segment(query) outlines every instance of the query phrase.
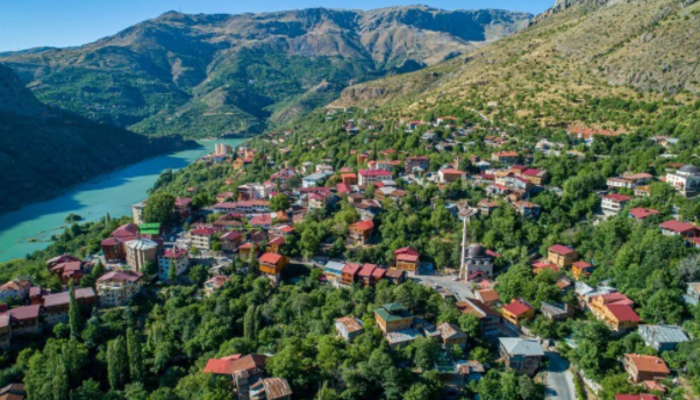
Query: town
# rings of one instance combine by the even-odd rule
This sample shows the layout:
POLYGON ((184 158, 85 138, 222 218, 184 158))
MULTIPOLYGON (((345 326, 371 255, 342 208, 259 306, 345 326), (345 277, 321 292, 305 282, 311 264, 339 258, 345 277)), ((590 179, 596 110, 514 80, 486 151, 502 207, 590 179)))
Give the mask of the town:
MULTIPOLYGON (((656 192, 691 199, 700 189, 700 170, 693 165, 670 162, 661 168, 607 175, 600 190, 553 185, 547 158, 567 156, 570 161, 587 157, 582 150, 624 136, 611 131, 571 127, 564 142, 540 139, 530 151, 512 151, 519 139, 500 129, 480 127, 467 117, 442 116, 428 122, 402 118, 388 128, 416 140, 414 152, 381 147, 367 140, 387 122, 361 119, 362 109, 327 109, 322 123, 339 127, 341 137, 332 146, 339 151, 360 138, 371 150, 348 150, 347 164, 331 158, 311 160, 328 146, 327 139, 297 135, 291 130, 269 133, 237 148, 222 143, 193 166, 199 174, 217 174, 204 190, 192 175, 174 191, 172 176, 146 200, 132 206, 131 220, 106 233, 94 254, 60 254, 45 263, 54 284, 43 288, 22 275, 0 287, 0 298, 6 303, 0 324, 3 347, 71 322, 72 308, 104 310, 129 308, 136 300, 181 284, 198 284, 200 301, 215 297, 237 276, 263 276, 271 287, 285 287, 313 277, 315 284, 342 291, 375 290, 419 285, 438 296, 438 316, 416 306, 417 298, 387 299, 366 315, 338 315, 330 328, 350 347, 366 330, 378 330, 390 351, 421 351, 431 341, 429 361, 414 365, 418 371, 438 371, 441 399, 459 399, 472 394, 493 368, 502 368, 533 379, 564 400, 609 391, 601 369, 588 366, 580 351, 594 339, 579 331, 595 323, 613 339, 633 342, 615 359, 626 378, 615 400, 662 399, 684 380, 670 355, 691 340, 678 310, 673 317, 662 311, 644 310, 627 294, 610 283, 609 261, 594 258, 590 245, 576 246, 571 234, 540 241, 536 223, 563 211, 554 205, 574 192, 587 209, 570 212, 593 229, 611 222, 651 228, 697 264, 696 248, 700 248, 700 228, 677 206, 652 207, 656 192), (309 157, 291 157, 289 145, 305 139, 309 157), (534 232, 532 238, 506 239, 513 227, 534 232), (498 218, 508 220, 491 229, 485 224, 498 218), (539 285, 532 292, 525 289, 525 280, 539 285), (434 231, 434 237, 423 237, 425 230, 434 231)), ((238 399, 291 399, 295 384, 265 368, 275 353, 238 353, 208 359, 201 371, 229 380, 238 399)), ((677 306, 693 310, 700 297, 700 282, 689 280, 677 306)), ((648 145, 667 151, 675 144, 671 138, 654 136, 648 145)))

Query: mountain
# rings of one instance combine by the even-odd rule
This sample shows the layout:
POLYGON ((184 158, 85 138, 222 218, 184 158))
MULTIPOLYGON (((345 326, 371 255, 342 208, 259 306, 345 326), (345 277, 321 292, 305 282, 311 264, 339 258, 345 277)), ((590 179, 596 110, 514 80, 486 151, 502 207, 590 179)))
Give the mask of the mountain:
POLYGON ((473 50, 526 27, 531 18, 531 14, 498 10, 448 11, 421 6, 387 8, 368 11, 338 10, 319 8, 260 14, 225 15, 192 15, 170 12, 131 27, 117 34, 80 47, 61 49, 44 48, 0 54, 0 61, 13 68, 40 100, 97 121, 106 122, 147 134, 185 134, 191 136, 213 136, 229 131, 248 133, 260 132, 271 124, 284 123, 336 98, 342 89, 353 83, 420 69, 473 50))
MULTIPOLYGON (((534 18, 529 27, 516 34, 453 59, 417 72, 359 84, 345 89, 334 106, 396 104, 405 109, 438 102, 458 102, 467 99, 472 103, 502 105, 485 111, 493 113, 513 112, 518 117, 545 123, 561 122, 547 116, 543 109, 582 108, 581 96, 657 100, 671 94, 681 100, 695 97, 700 90, 700 28, 700 4, 693 0, 558 0, 553 8, 534 18)), ((572 111, 571 118, 578 118, 572 111)))
POLYGON ((0 211, 8 211, 26 203, 42 199, 60 192, 70 186, 121 166, 136 162, 148 157, 188 145, 178 137, 157 139, 148 137, 119 128, 96 123, 87 119, 49 107, 38 101, 32 93, 9 68, 0 65, 0 172, 0 187, 4 188, 5 195, 0 197, 0 211))

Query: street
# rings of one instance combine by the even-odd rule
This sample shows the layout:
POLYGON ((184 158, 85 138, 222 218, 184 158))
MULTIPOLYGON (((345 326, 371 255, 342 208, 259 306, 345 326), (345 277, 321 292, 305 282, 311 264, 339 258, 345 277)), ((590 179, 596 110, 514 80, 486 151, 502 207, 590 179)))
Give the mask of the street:
POLYGON ((462 281, 454 281, 454 275, 418 275, 412 278, 431 286, 436 284, 441 287, 445 288, 455 294, 458 300, 463 300, 467 298, 474 298, 474 294, 469 283, 462 281))
POLYGON ((569 370, 569 361, 562 357, 557 352, 546 352, 549 361, 549 365, 547 369, 546 390, 546 398, 560 400, 576 400, 576 396, 572 373, 569 370))

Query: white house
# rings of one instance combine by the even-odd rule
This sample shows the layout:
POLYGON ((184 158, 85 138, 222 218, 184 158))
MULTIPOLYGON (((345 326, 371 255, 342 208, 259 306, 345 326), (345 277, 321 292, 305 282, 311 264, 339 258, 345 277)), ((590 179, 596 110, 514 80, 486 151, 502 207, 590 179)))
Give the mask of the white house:
POLYGON ((679 193, 686 197, 696 194, 700 187, 700 171, 695 165, 687 165, 682 167, 675 172, 666 174, 666 182, 676 189, 679 193))
POLYGON ((177 276, 181 275, 186 272, 189 264, 189 259, 187 250, 178 248, 170 248, 158 257, 159 273, 159 280, 163 281, 167 280, 170 274, 170 270, 174 268, 175 272, 177 276))

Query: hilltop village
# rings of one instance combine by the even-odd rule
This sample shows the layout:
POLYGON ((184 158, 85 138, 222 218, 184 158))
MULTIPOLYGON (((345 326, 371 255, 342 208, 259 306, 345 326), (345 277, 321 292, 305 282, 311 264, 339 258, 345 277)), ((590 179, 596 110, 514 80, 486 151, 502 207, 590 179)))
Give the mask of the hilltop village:
MULTIPOLYGON (((638 150, 658 154, 653 165, 639 162, 604 166, 613 148, 633 139, 623 132, 572 126, 553 136, 528 138, 514 129, 494 127, 473 113, 424 119, 373 120, 366 110, 329 108, 306 126, 267 134, 234 148, 222 143, 211 153, 179 173, 164 172, 148 199, 133 206, 131 218, 103 219, 103 227, 90 243, 46 260, 44 285, 20 274, 0 287, 0 298, 7 303, 0 318, 2 345, 8 348, 41 335, 71 336, 99 314, 130 313, 134 326, 165 330, 151 307, 162 300, 215 305, 231 293, 322 290, 326 297, 351 295, 355 306, 324 311, 324 325, 313 329, 331 336, 315 344, 296 343, 278 347, 260 336, 279 321, 261 308, 273 307, 262 298, 242 307, 245 345, 224 344, 220 351, 201 352, 189 371, 223 383, 226 394, 242 400, 306 398, 320 381, 327 396, 364 399, 365 393, 343 393, 346 376, 315 381, 298 376, 321 368, 312 361, 296 373, 281 361, 309 345, 318 349, 300 357, 318 357, 323 345, 345 352, 378 340, 392 363, 421 378, 415 384, 402 383, 419 398, 539 398, 548 390, 619 400, 681 398, 696 386, 698 317, 700 228, 694 223, 698 207, 693 198, 700 190, 700 170, 692 164, 674 161, 678 140, 663 135, 644 138, 638 150), (492 385, 506 385, 513 378, 521 392, 505 395, 492 385), (572 361, 569 372, 556 371, 560 360, 572 361), (193 293, 172 290, 194 286, 193 293), (585 164, 604 163, 594 168, 579 168, 585 164), (566 373, 565 384, 554 377, 566 373)), ((130 380, 111 377, 113 367, 108 358, 109 384, 115 390, 130 380)), ((80 225, 64 235, 82 236, 80 225)))

